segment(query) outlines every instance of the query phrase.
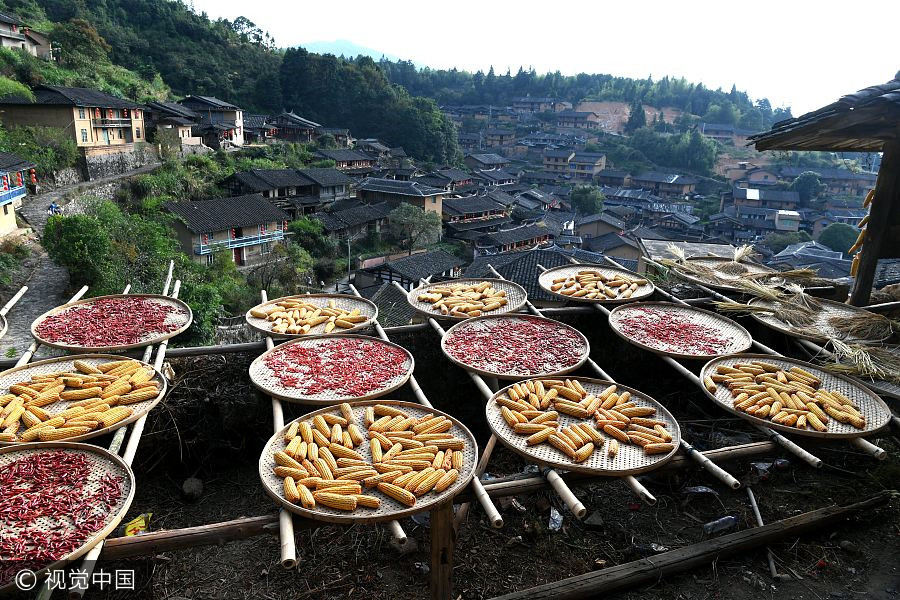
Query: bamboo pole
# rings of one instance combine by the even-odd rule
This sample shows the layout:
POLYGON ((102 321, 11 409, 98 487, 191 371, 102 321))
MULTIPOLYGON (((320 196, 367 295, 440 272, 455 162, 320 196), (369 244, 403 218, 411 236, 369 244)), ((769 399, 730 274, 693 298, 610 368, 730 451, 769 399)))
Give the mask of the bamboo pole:
MULTIPOLYGON (((747 487, 746 489, 751 507, 758 527, 763 527, 764 523, 754 494, 751 488, 747 487)), ((770 547, 767 547, 767 556, 770 573, 773 579, 777 579, 779 578, 777 570, 775 565, 773 552, 770 547)))
MULTIPOLYGON (((282 508, 279 512, 280 562, 283 568, 288 569, 294 568, 297 564, 293 517, 290 512, 282 508)), ((283 408, 278 398, 270 396, 273 416, 273 427, 275 434, 285 427, 283 408)), ((265 340, 266 350, 274 349, 274 343, 271 336, 266 336, 265 340)), ((266 290, 260 290, 262 304, 267 302, 268 298, 266 290)))
POLYGON ((29 289, 28 286, 22 286, 15 295, 11 298, 7 302, 0 310, 0 316, 5 316, 13 307, 18 301, 27 291, 29 289))

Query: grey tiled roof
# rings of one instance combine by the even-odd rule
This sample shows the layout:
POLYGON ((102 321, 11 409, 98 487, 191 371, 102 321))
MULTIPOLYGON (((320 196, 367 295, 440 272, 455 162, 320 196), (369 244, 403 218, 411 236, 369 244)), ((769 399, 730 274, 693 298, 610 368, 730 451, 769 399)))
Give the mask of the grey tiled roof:
POLYGON ((282 187, 303 186, 312 185, 313 181, 305 176, 295 169, 253 169, 253 170, 235 173, 234 177, 246 187, 254 191, 270 190, 282 187))
POLYGON ((164 102, 153 101, 146 103, 149 110, 160 113, 161 116, 172 116, 192 120, 196 120, 200 117, 194 111, 182 105, 175 102, 164 102))
POLYGON ((442 204, 442 211, 450 215, 460 215, 501 210, 504 207, 489 197, 483 196, 464 197, 463 198, 445 199, 442 204))
POLYGON ((204 233, 239 227, 260 225, 265 223, 286 221, 290 218, 287 213, 269 202, 260 194, 250 194, 248 195, 199 201, 171 202, 164 204, 167 209, 181 218, 189 229, 196 233, 204 233))
POLYGON ((244 129, 265 129, 267 122, 267 115, 259 114, 244 114, 243 117, 244 129))
POLYGON ((332 232, 373 222, 386 218, 392 209, 387 202, 373 204, 365 204, 341 210, 316 213, 311 217, 320 220, 326 230, 332 232))
POLYGON ((444 189, 423 185, 415 181, 405 181, 389 179, 371 178, 367 178, 362 181, 357 190, 388 193, 391 194, 418 197, 424 197, 447 193, 444 189))
POLYGON ((500 165, 508 163, 509 160, 495 153, 473 153, 466 155, 483 164, 490 165, 500 165))
POLYGON ((770 201, 799 203, 799 193, 794 191, 771 190, 763 188, 759 189, 749 188, 743 188, 734 186, 732 192, 734 198, 741 199, 747 199, 749 195, 758 195, 759 200, 770 201))
POLYGON ((537 283, 540 270, 536 265, 540 264, 547 268, 565 265, 571 263, 560 249, 555 249, 541 249, 513 252, 477 257, 467 268, 464 273, 464 277, 493 277, 488 265, 493 266, 503 277, 524 287, 530 300, 559 300, 544 290, 537 283))
POLYGON ((226 101, 221 100, 217 98, 208 96, 190 95, 179 102, 189 105, 194 104, 200 104, 207 108, 217 110, 240 110, 236 106, 226 101))
POLYGON ((641 175, 631 177, 635 181, 646 181, 656 183, 663 183, 685 185, 698 183, 697 179, 693 177, 683 175, 657 172, 648 172, 641 175))
POLYGON ((480 245, 485 246, 501 246, 525 241, 553 233, 550 229, 542 225, 529 225, 507 230, 486 234, 479 239, 480 245))
POLYGON ((442 250, 425 252, 386 262, 382 266, 399 274, 406 279, 416 282, 420 279, 439 274, 465 264, 463 260, 442 250))
POLYGON ((333 149, 327 150, 323 149, 316 152, 319 156, 339 162, 362 161, 375 161, 375 158, 363 152, 350 149, 333 149))
POLYGON ((15 172, 27 169, 36 168, 35 164, 15 154, 6 152, 0 152, 0 171, 9 172, 15 172))
POLYGON ((318 184, 327 187, 332 186, 349 185, 353 183, 353 180, 342 172, 333 168, 306 168, 304 169, 299 169, 299 173, 318 184))
POLYGON ((118 108, 142 108, 141 104, 134 101, 120 98, 97 90, 86 88, 44 85, 40 85, 33 90, 35 98, 34 102, 24 96, 13 94, 0 98, 0 104, 21 105, 61 105, 81 107, 118 108))

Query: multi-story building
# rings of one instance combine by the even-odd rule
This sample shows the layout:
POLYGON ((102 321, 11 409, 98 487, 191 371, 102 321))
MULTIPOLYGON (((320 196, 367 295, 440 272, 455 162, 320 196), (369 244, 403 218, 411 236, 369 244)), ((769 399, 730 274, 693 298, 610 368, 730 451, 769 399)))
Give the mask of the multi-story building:
POLYGON ((375 167, 377 163, 377 159, 367 153, 351 149, 334 149, 330 150, 320 150, 316 152, 316 155, 322 158, 334 161, 337 169, 341 170, 370 169, 375 167))
POLYGON ((395 205, 404 202, 421 208, 427 212, 435 212, 440 216, 442 212, 442 200, 447 193, 444 189, 427 186, 414 181, 402 181, 370 177, 363 180, 357 188, 357 197, 364 202, 371 204, 385 202, 395 205))
POLYGON ((49 41, 44 35, 31 31, 25 23, 16 16, 6 13, 0 13, 0 47, 7 48, 20 49, 34 56, 45 58, 51 58, 51 49, 49 41))
POLYGON ((511 130, 492 128, 486 130, 484 133, 484 142, 486 147, 503 147, 511 145, 515 140, 515 132, 511 130))
POLYGON ((798 206, 800 201, 798 192, 780 190, 734 187, 732 190, 733 203, 735 207, 739 206, 780 210, 795 210, 798 206))
MULTIPOLYGON (((125 160, 134 158, 137 143, 145 141, 144 107, 138 103, 92 89, 58 86, 42 85, 34 88, 34 102, 29 98, 14 94, 0 98, 0 119, 7 128, 21 126, 42 126, 62 129, 74 140, 85 161, 89 178, 106 174, 102 168, 102 163, 108 162, 109 155, 120 155, 112 158, 125 160)), ((133 161, 129 160, 129 166, 134 167, 133 161)))
POLYGON ((21 200, 26 194, 26 187, 28 183, 36 183, 35 172, 35 165, 14 154, 4 152, 0 152, 0 208, 0 237, 4 236, 17 229, 15 214, 15 209, 21 205, 21 200))
POLYGON ((508 166, 510 163, 509 159, 495 153, 481 153, 477 152, 468 154, 464 158, 465 165, 471 169, 485 169, 502 168, 508 166))
POLYGON ((570 171, 569 165, 575 154, 575 150, 565 149, 548 149, 543 151, 542 159, 544 171, 555 174, 568 175, 570 171))
POLYGON ((606 157, 604 153, 582 152, 576 152, 573 157, 569 162, 569 174, 576 180, 589 182, 593 181, 594 177, 604 169, 606 164, 606 157))
POLYGON ((275 138, 291 142, 308 143, 313 141, 315 137, 315 131, 321 125, 298 115, 291 111, 286 111, 268 120, 276 129, 275 138))
POLYGON ((571 129, 582 129, 593 130, 599 128, 600 120, 599 115, 591 111, 584 111, 564 110, 557 113, 557 127, 571 129))
POLYGON ((192 130, 199 125, 199 116, 192 110, 180 104, 172 102, 161 102, 153 101, 147 103, 146 122, 149 135, 166 130, 174 131, 180 144, 184 146, 201 145, 201 138, 193 135, 192 130))
POLYGON ((226 181, 229 191, 235 195, 260 193, 295 218, 305 214, 313 213, 338 200, 347 200, 350 196, 350 187, 353 182, 347 175, 333 168, 309 168, 305 169, 255 169, 248 171, 237 172, 226 181))
POLYGON ((244 132, 243 113, 242 109, 228 102, 210 96, 189 95, 178 103, 195 112, 199 117, 200 121, 195 133, 199 133, 206 145, 216 148, 235 146, 239 147, 244 145, 244 132))
POLYGON ((225 260, 231 260, 238 266, 254 266, 266 261, 275 244, 283 241, 289 217, 288 213, 273 205, 259 193, 250 195, 197 201, 169 202, 165 208, 178 217, 174 223, 176 234, 184 252, 195 262, 210 264, 220 256, 225 260))
POLYGON ((665 197, 682 197, 694 192, 698 182, 697 178, 681 175, 656 172, 648 172, 641 175, 631 177, 631 181, 632 185, 647 189, 660 196, 665 197))

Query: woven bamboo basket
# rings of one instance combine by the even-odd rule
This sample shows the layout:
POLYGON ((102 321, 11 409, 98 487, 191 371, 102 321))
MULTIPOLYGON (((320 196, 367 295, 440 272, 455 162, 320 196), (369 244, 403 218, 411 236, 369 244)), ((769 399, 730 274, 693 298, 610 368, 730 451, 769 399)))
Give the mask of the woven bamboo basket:
POLYGON ((480 278, 482 279, 457 279, 449 281, 425 284, 414 289, 407 293, 407 300, 416 312, 425 316, 438 319, 459 320, 464 320, 471 317, 463 317, 449 314, 445 315, 431 307, 431 303, 417 300, 420 295, 432 289, 454 285, 477 285, 484 282, 489 282, 493 288, 506 293, 507 304, 486 314, 495 315, 516 312, 522 308, 527 300, 527 294, 524 288, 516 283, 501 279, 480 278))
POLYGON ((560 299, 577 302, 600 304, 619 304, 637 301, 647 298, 653 294, 655 290, 654 284, 642 276, 626 270, 607 266, 592 264, 579 264, 575 265, 565 265, 549 269, 540 274, 538 278, 538 283, 542 289, 560 299), (639 286, 629 298, 602 298, 588 299, 561 294, 552 290, 553 280, 561 278, 566 278, 587 270, 597 271, 608 277, 620 276, 635 280, 643 280, 647 282, 639 286))
POLYGON ((342 294, 306 294, 280 297, 254 306, 245 313, 245 320, 249 327, 270 337, 293 339, 324 334, 327 323, 323 323, 311 328, 307 334, 298 334, 278 333, 271 331, 272 323, 263 318, 255 317, 251 314, 252 310, 272 305, 285 300, 300 300, 325 308, 331 300, 336 307, 349 311, 358 309, 367 319, 351 328, 344 328, 336 327, 332 332, 333 334, 358 332, 370 328, 376 320, 378 315, 378 307, 372 302, 364 298, 342 294))

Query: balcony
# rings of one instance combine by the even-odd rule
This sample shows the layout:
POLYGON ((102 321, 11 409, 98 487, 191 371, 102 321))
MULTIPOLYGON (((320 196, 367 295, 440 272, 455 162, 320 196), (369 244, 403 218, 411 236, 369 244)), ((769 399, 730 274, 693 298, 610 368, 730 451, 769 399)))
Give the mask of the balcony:
POLYGON ((94 126, 101 127, 131 127, 132 121, 128 118, 96 118, 93 120, 94 126))
POLYGON ((207 244, 202 243, 194 245, 194 252, 198 255, 205 255, 226 248, 230 249, 255 245, 263 243, 283 241, 285 234, 281 231, 274 232, 240 237, 239 238, 223 240, 212 240, 207 244))
POLYGON ((0 29, 0 37, 22 41, 26 41, 26 37, 23 33, 19 32, 14 32, 10 30, 6 29, 0 29))
POLYGON ((17 198, 24 197, 26 193, 26 189, 23 185, 19 187, 16 187, 6 191, 0 191, 0 205, 16 200, 17 198))

